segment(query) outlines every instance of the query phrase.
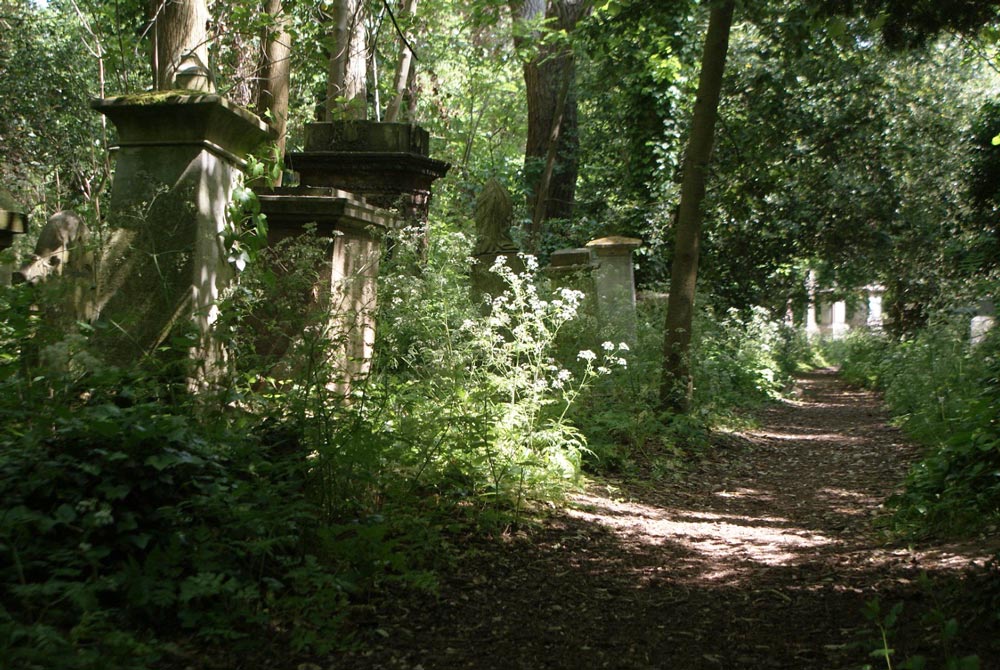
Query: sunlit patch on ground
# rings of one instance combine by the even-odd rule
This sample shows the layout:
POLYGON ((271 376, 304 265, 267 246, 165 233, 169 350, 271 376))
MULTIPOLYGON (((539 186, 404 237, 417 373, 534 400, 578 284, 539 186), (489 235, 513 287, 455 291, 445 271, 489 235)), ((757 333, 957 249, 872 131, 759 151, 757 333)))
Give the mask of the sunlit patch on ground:
POLYGON ((756 430, 745 433, 749 436, 781 441, 808 442, 825 442, 835 445, 840 445, 857 444, 863 441, 863 438, 847 435, 843 433, 777 432, 773 431, 756 430))
POLYGON ((773 495, 756 489, 741 487, 734 490, 720 491, 714 493, 715 496, 723 498, 746 499, 751 499, 761 501, 769 501, 773 500, 773 495))
POLYGON ((817 491, 818 497, 826 500, 832 512, 843 515, 857 517, 865 517, 880 506, 879 498, 866 493, 833 487, 825 487, 817 491))
POLYGON ((569 510, 569 514, 576 518, 608 527, 628 541, 650 544, 672 543, 696 553, 705 560, 699 579, 730 577, 746 568, 746 562, 767 566, 787 565, 808 556, 813 549, 833 543, 832 539, 812 530, 786 525, 790 522, 782 517, 741 515, 681 509, 664 509, 636 503, 612 500, 593 495, 581 495, 576 498, 581 508, 569 510))

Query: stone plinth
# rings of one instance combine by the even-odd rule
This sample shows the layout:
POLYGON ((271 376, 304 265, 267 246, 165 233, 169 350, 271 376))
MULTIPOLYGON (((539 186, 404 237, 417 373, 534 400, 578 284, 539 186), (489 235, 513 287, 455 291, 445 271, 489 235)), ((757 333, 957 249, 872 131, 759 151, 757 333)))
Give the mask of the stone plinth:
POLYGON ((554 278, 581 272, 590 274, 595 266, 590 249, 586 248, 561 249, 552 253, 545 272, 554 278))
POLYGON ((190 353, 196 364, 195 377, 214 369, 224 354, 210 336, 220 292, 232 277, 222 236, 226 227, 226 210, 247 154, 271 136, 270 128, 255 116, 216 95, 188 95, 160 93, 95 100, 91 106, 110 119, 118 130, 117 163, 111 194, 108 222, 112 230, 98 267, 98 309, 101 321, 110 325, 103 348, 112 362, 127 365, 180 334, 192 334, 190 353))
MULTIPOLYGON (((12 246, 15 235, 26 233, 27 228, 27 218, 22 208, 16 204, 12 198, 4 192, 0 190, 0 252, 12 246)), ((0 259, 0 286, 8 286, 11 280, 12 266, 0 259)))
MULTIPOLYGON (((373 353, 377 299, 377 282, 382 239, 391 222, 387 213, 348 193, 334 189, 299 187, 257 191, 262 210, 268 220, 268 240, 271 247, 285 239, 303 235, 309 225, 314 225, 316 234, 325 243, 323 266, 317 270, 318 283, 303 301, 304 322, 323 331, 315 334, 326 340, 330 348, 323 353, 334 374, 330 382, 331 389, 346 396, 352 384, 367 374, 373 353)), ((292 375, 303 362, 296 360, 295 341, 259 343, 258 352, 266 351, 266 357, 292 375)))
POLYGON ((641 239, 617 236, 612 236, 589 241, 586 246, 591 251, 595 265, 594 280, 598 317, 602 329, 601 338, 610 340, 623 341, 634 344, 637 338, 636 313, 636 300, 632 252, 642 244, 641 239))
POLYGON ((883 299, 885 292, 885 286, 874 284, 865 288, 866 297, 865 324, 869 329, 878 331, 882 329, 883 325, 883 299))
POLYGON ((308 124, 306 128, 305 152, 289 152, 286 158, 287 167, 299 173, 301 185, 309 187, 331 187, 355 193, 377 207, 399 210, 401 225, 426 223, 432 183, 446 174, 450 164, 429 158, 429 134, 420 127, 407 124, 360 121, 338 121, 308 124))

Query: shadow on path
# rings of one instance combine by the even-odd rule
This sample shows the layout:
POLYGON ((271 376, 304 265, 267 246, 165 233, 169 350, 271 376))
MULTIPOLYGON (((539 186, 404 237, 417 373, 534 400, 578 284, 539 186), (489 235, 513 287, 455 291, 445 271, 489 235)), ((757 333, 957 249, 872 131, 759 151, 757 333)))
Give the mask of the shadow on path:
MULTIPOLYGON (((424 596, 397 603, 397 610, 374 615, 370 623, 385 640, 367 652, 333 659, 333 668, 619 668, 623 669, 778 668, 855 669, 870 661, 874 629, 861 614, 864 603, 878 593, 885 603, 924 599, 916 580, 922 570, 941 580, 955 580, 969 561, 986 559, 965 547, 938 547, 919 550, 885 545, 873 522, 881 513, 881 504, 897 488, 916 452, 886 420, 872 394, 845 387, 830 370, 802 376, 798 398, 762 411, 759 429, 737 435, 736 443, 681 484, 635 487, 626 482, 604 483, 572 498, 571 505, 528 536, 483 545, 444 580, 439 599, 424 596)), ((983 670, 1000 666, 982 650, 983 670)))

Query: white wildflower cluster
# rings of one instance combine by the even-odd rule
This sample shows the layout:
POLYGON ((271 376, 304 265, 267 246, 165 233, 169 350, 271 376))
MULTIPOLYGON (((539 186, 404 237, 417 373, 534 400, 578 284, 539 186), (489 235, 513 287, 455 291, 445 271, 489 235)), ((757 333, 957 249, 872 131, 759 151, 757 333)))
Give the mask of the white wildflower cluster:
MULTIPOLYGON (((622 342, 617 345, 610 341, 604 341, 601 346, 603 353, 601 364, 592 369, 599 375, 606 375, 612 373, 612 367, 619 367, 623 368, 627 367, 627 360, 620 354, 629 351, 629 347, 626 343, 622 342)), ((578 353, 578 358, 588 363, 588 368, 598 360, 598 356, 594 351, 588 350, 583 350, 578 353)))
POLYGON ((564 368, 559 368, 556 366, 552 366, 552 370, 556 373, 550 383, 551 388, 559 390, 563 389, 572 377, 572 373, 568 370, 564 368))

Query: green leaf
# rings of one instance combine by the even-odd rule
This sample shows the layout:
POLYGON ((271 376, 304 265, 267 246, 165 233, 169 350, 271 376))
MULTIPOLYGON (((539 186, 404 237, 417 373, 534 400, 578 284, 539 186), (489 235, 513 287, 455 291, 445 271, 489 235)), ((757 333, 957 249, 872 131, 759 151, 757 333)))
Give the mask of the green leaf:
POLYGON ((77 514, 74 508, 66 503, 58 507, 54 514, 57 521, 65 524, 69 524, 77 518, 77 514))

